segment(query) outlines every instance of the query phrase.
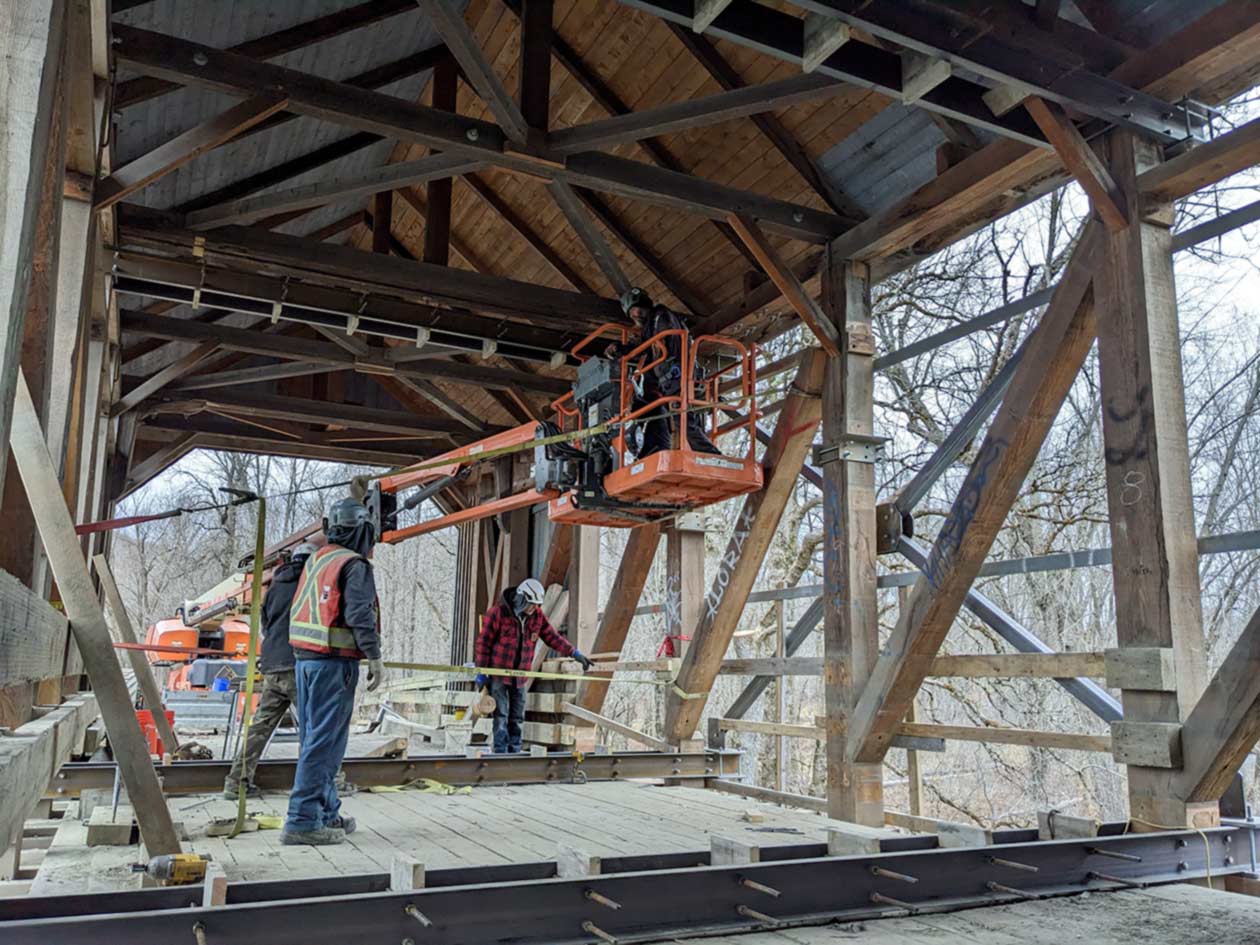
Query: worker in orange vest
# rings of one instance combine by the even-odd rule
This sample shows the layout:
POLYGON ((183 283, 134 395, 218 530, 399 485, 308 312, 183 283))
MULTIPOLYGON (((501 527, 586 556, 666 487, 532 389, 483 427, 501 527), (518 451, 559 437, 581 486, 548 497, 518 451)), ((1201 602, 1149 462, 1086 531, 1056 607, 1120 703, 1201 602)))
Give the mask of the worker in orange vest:
POLYGON ((327 544, 307 560, 290 611, 289 639, 295 651, 298 713, 301 747, 281 843, 319 845, 342 843, 355 828, 354 818, 342 815, 334 779, 345 755, 361 659, 368 661, 367 691, 375 691, 383 675, 379 627, 379 610, 370 555, 378 536, 366 506, 354 498, 345 498, 332 505, 323 523, 327 544))

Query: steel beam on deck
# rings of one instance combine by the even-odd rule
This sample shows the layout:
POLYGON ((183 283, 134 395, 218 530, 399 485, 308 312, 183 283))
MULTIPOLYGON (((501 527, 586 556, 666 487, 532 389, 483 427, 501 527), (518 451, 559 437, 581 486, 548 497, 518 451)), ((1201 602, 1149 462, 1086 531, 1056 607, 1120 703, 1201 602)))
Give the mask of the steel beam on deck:
POLYGON ((738 865, 648 869, 567 879, 551 878, 427 887, 407 892, 384 891, 236 904, 0 922, 0 936, 7 945, 168 945, 178 942, 243 945, 309 945, 412 941, 432 945, 489 945, 510 939, 517 945, 553 945, 680 938, 695 933, 726 934, 792 923, 815 923, 1008 903, 1047 896, 1110 891, 1246 871, 1247 830, 1233 825, 1205 830, 1009 843, 986 847, 931 849, 850 857, 817 856, 738 865))
MULTIPOLYGON (((371 758, 346 758, 341 766, 349 782, 359 787, 401 785, 424 777, 455 785, 494 785, 611 780, 641 778, 700 779, 738 774, 738 752, 707 751, 699 752, 623 752, 600 754, 550 753, 542 757, 522 754, 488 755, 476 758, 453 755, 432 755, 393 759, 371 758)), ((225 760, 206 761, 179 761, 155 766, 165 794, 213 793, 220 791, 232 762, 225 760)), ((65 764, 51 781, 49 792, 56 797, 73 796, 86 789, 112 787, 116 765, 111 762, 85 762, 65 764)), ((262 790, 290 790, 297 762, 291 759, 261 761, 254 781, 262 790)))

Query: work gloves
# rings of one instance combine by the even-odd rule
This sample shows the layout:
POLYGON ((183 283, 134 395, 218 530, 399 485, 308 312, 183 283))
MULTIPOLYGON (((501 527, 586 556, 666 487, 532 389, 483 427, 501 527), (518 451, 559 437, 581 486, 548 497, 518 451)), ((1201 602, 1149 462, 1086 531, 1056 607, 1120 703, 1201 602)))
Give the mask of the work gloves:
POLYGON ((584 672, 589 671, 592 665, 592 661, 578 650, 573 651, 572 658, 581 664, 584 672))
POLYGON ((384 671, 383 662, 380 658, 368 659, 368 670, 366 688, 366 692, 374 692, 379 686, 382 680, 384 671))

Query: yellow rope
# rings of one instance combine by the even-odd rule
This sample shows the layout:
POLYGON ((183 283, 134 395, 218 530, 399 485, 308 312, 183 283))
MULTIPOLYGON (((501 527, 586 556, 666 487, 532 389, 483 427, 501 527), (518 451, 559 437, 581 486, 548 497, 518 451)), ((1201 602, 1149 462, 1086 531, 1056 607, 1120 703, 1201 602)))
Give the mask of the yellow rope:
MULTIPOLYGON (((1193 825, 1177 826, 1172 826, 1153 823, 1139 818, 1131 817, 1129 823, 1137 823, 1160 830, 1175 831, 1181 831, 1187 829, 1191 829, 1198 833, 1205 845, 1205 863, 1206 879, 1209 889, 1213 889, 1211 870, 1211 851, 1209 838, 1203 829, 1193 825)), ((1130 824, 1126 823, 1124 834, 1128 834, 1130 824)))
POLYGON ((254 563, 251 592, 250 629, 240 750, 242 756, 241 775, 238 784, 238 803, 236 820, 228 839, 234 838, 245 828, 248 781, 244 758, 253 717, 253 700, 260 630, 260 620, 263 594, 262 589, 263 563, 265 547, 266 499, 261 496, 258 501, 254 563))
MULTIPOLYGON (((599 682, 606 683, 613 681, 613 675, 588 675, 557 673, 484 667, 469 667, 450 664, 440 664, 401 662, 383 662, 384 667, 445 674, 475 676, 481 674, 492 676, 519 677, 554 680, 599 682)), ((665 681, 618 678, 617 681, 652 686, 667 686, 673 684, 665 681)))

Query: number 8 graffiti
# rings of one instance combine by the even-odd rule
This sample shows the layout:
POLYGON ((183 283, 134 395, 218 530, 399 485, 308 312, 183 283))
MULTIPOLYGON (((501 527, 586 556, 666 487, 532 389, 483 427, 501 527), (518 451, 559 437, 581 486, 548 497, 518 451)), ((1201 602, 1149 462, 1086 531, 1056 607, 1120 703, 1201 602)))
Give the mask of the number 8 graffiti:
POLYGON ((1119 498, 1120 504, 1126 507, 1136 505, 1143 497, 1142 485, 1146 482, 1146 476, 1139 470, 1129 470, 1122 478, 1119 498))

